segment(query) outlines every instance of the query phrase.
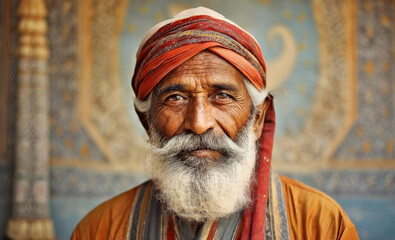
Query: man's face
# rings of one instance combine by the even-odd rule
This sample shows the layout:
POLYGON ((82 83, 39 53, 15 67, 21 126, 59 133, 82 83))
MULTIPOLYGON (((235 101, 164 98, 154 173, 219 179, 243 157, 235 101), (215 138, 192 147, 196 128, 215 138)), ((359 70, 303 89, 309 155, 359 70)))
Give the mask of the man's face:
POLYGON ((250 201, 250 187, 254 177, 254 171, 256 163, 256 137, 255 118, 250 116, 251 108, 251 102, 243 81, 243 76, 232 66, 220 57, 208 52, 202 52, 181 65, 165 77, 153 92, 151 109, 149 113, 149 130, 151 145, 146 163, 146 171, 153 179, 158 190, 158 197, 167 205, 167 209, 172 211, 182 218, 195 221, 203 221, 209 219, 217 219, 234 213, 245 207, 250 201))
MULTIPOLYGON (((211 132, 219 137, 225 135, 234 140, 241 129, 248 122, 251 106, 250 99, 246 88, 243 82, 243 75, 229 63, 211 52, 201 52, 178 67, 168 74, 153 91, 152 106, 150 113, 151 124, 159 133, 164 138, 168 140, 177 135, 185 133, 193 133, 199 135, 204 133, 211 132)), ((196 157, 207 158, 217 161, 221 158, 221 153, 208 149, 201 148, 191 152, 190 154, 196 157)))

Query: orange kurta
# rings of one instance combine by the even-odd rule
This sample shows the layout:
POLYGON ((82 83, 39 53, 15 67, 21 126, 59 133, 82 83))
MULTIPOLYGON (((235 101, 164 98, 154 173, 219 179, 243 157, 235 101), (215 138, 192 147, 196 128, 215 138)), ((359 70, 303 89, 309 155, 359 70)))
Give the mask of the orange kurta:
MULTIPOLYGON (((359 239, 355 227, 341 207, 331 198, 325 194, 317 190, 292 179, 282 176, 281 179, 287 211, 289 230, 291 239, 359 239)), ((72 239, 126 239, 129 231, 128 224, 130 217, 130 212, 139 186, 138 186, 103 203, 90 212, 77 226, 72 236, 72 239)))
POLYGON ((359 239, 355 227, 339 204, 330 197, 322 192, 287 177, 281 176, 281 180, 283 189, 289 224, 289 230, 291 239, 359 239))

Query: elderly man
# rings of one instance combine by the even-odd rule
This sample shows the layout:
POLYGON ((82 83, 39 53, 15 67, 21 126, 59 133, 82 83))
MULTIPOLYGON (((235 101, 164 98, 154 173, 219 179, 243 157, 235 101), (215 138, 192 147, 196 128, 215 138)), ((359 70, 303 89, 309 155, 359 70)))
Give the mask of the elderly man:
POLYGON ((266 92, 266 67, 260 48, 252 36, 233 23, 214 11, 204 8, 197 8, 184 11, 169 20, 160 23, 151 29, 141 43, 137 56, 137 61, 132 83, 136 95, 135 108, 150 138, 150 146, 146 167, 152 179, 102 204, 88 214, 75 229, 72 239, 359 239, 355 227, 338 204, 328 196, 296 181, 278 175, 270 169, 275 120, 272 96, 266 92))

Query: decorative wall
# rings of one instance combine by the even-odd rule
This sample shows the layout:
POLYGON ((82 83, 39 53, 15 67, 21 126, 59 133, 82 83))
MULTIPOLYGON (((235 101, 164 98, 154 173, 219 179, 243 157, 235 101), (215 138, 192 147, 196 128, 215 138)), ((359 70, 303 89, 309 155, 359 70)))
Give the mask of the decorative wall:
MULTIPOLYGON (((135 52, 144 33, 155 24, 186 8, 202 5, 214 9, 236 22, 254 35, 261 46, 268 64, 268 80, 274 96, 278 120, 273 161, 274 166, 284 174, 293 177, 328 193, 339 201, 356 225, 361 239, 389 239, 395 234, 392 224, 395 220, 395 62, 395 2, 390 0, 277 0, 228 0, 205 1, 191 0, 142 1, 112 0, 86 1, 68 0, 62 1, 46 0, 49 47, 49 115, 51 212, 57 239, 68 239, 73 228, 84 215, 100 202, 145 180, 143 169, 145 142, 147 138, 133 110, 130 82, 133 71, 135 52)), ((10 215, 15 154, 16 85, 17 63, 17 29, 18 19, 16 11, 20 1, 7 0, 0 4, 1 18, 0 24, 1 44, 0 139, 0 236, 4 234, 10 215)))
POLYGON ((0 5, 0 52, 1 56, 0 61, 0 87, 0 173, 0 236, 4 236, 7 228, 8 221, 11 217, 12 195, 12 181, 14 169, 15 151, 16 105, 17 93, 16 89, 17 85, 17 42, 17 13, 18 1, 3 1, 0 5))
POLYGON ((49 157, 48 116, 48 73, 47 69, 49 54, 46 34, 48 29, 46 20, 47 12, 43 1, 22 0, 18 8, 18 49, 17 53, 18 65, 17 84, 17 113, 16 118, 15 159, 14 164, 12 218, 8 221, 7 236, 12 239, 54 239, 54 229, 49 210, 49 157))

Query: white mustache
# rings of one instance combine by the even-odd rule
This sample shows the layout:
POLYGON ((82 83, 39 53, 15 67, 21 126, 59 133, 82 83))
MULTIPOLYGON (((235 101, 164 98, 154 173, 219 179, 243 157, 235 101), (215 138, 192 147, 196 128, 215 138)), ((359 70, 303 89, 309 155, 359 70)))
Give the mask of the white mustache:
POLYGON ((184 153, 186 153, 197 150, 202 149, 214 150, 219 152, 225 157, 233 156, 237 154, 243 153, 245 149, 236 143, 226 135, 220 137, 216 136, 213 132, 209 132, 199 135, 192 133, 185 133, 174 137, 167 141, 162 147, 158 147, 151 145, 151 152, 158 156, 174 157, 184 153))

